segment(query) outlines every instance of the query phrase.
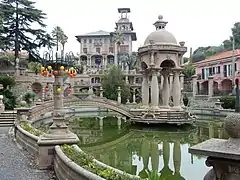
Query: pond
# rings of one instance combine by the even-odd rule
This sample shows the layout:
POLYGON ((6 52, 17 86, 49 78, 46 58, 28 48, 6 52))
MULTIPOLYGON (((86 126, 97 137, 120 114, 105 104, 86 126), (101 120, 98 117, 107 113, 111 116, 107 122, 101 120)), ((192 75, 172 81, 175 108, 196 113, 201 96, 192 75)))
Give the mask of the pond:
POLYGON ((97 159, 111 166, 132 174, 137 175, 143 178, 147 176, 146 171, 158 171, 161 175, 161 179, 172 180, 180 180, 184 179, 189 180, 202 180, 209 168, 205 166, 205 157, 192 155, 188 153, 188 148, 193 145, 197 144, 210 138, 227 138, 227 135, 224 130, 222 121, 216 119, 206 120, 198 120, 194 127, 184 127, 180 128, 164 125, 143 127, 143 126, 130 125, 127 121, 116 117, 106 117, 102 119, 96 118, 87 118, 75 117, 69 124, 70 129, 78 135, 80 140, 79 146, 85 151, 93 155, 97 159))

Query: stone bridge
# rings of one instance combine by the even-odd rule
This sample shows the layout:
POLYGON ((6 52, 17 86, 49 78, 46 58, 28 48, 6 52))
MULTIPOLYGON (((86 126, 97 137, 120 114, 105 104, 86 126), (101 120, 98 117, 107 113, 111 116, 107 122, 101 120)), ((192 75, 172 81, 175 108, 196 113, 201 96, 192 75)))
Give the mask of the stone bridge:
MULTIPOLYGON (((93 95, 94 96, 86 96, 82 98, 78 98, 73 96, 71 98, 70 96, 63 99, 64 103, 64 107, 69 107, 82 104, 91 105, 102 108, 110 109, 111 110, 119 113, 129 118, 135 117, 134 116, 134 114, 130 112, 130 108, 129 108, 124 105, 120 104, 115 101, 110 100, 105 98, 100 98, 93 95)), ((18 112, 19 116, 20 115, 24 114, 28 116, 29 120, 33 121, 33 120, 37 119, 45 114, 45 113, 53 111, 54 106, 53 105, 53 100, 44 102, 41 104, 31 108, 16 108, 18 112)))

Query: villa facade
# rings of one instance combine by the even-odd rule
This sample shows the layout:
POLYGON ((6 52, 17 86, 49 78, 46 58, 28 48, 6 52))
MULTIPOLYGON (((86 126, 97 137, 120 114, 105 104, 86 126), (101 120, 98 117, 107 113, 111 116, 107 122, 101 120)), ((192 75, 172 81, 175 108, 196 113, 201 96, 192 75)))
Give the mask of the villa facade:
POLYGON ((81 35, 77 35, 76 38, 79 43, 80 47, 79 54, 79 59, 78 64, 83 64, 84 70, 83 74, 79 75, 74 78, 74 91, 78 92, 83 90, 84 91, 92 87, 94 91, 100 88, 102 79, 102 75, 105 69, 106 69, 111 65, 121 65, 123 70, 126 82, 130 85, 133 91, 141 86, 142 80, 141 74, 138 73, 134 70, 129 71, 125 65, 121 62, 121 58, 118 57, 118 53, 121 54, 132 54, 132 43, 137 40, 136 34, 134 31, 132 22, 129 19, 128 15, 131 11, 130 8, 119 8, 117 13, 120 13, 120 19, 114 24, 116 25, 115 30, 107 32, 108 31, 99 30, 95 32, 92 32, 81 35), (121 32, 124 38, 124 42, 119 46, 113 40, 113 35, 116 31, 121 32))
POLYGON ((137 40, 136 34, 133 30, 133 26, 128 17, 128 13, 131 13, 130 8, 119 8, 118 11, 120 14, 120 19, 116 23, 115 32, 108 32, 101 30, 76 36, 77 40, 80 45, 80 51, 79 55, 80 57, 80 61, 86 65, 86 66, 92 70, 97 70, 106 68, 108 64, 119 64, 117 56, 118 50, 117 44, 113 41, 112 36, 116 31, 122 32, 124 39, 124 43, 120 45, 119 49, 119 53, 132 53, 132 42, 137 40))
POLYGON ((197 82, 197 94, 208 94, 209 78, 213 78, 213 93, 216 94, 227 94, 232 93, 233 82, 233 78, 235 83, 235 79, 239 79, 240 81, 240 49, 238 49, 234 51, 236 52, 230 51, 222 52, 218 54, 201 61, 195 63, 196 68, 197 82), (232 66, 233 55, 234 53, 235 58, 235 66, 234 64, 235 72, 235 77, 233 77, 232 66))

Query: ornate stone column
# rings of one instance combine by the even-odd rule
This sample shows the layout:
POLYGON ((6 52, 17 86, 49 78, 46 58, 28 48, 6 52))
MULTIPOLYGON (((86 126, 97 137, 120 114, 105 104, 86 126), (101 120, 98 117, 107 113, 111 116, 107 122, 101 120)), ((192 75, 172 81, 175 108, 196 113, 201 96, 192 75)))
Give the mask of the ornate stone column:
POLYGON ((168 108, 169 106, 169 102, 170 92, 169 87, 168 76, 169 72, 167 70, 163 70, 162 73, 164 78, 163 83, 163 93, 162 91, 163 98, 162 96, 163 102, 163 106, 168 108))
POLYGON ((184 88, 184 74, 182 72, 180 75, 180 82, 181 90, 185 89, 184 88))
POLYGON ((181 109, 180 101, 181 97, 181 88, 180 81, 179 77, 181 69, 173 69, 174 73, 173 89, 173 100, 174 108, 179 108, 181 109))
POLYGON ((129 84, 128 75, 126 75, 125 78, 126 84, 129 84))
POLYGON ((161 81, 160 86, 160 90, 164 89, 163 88, 163 85, 164 79, 163 75, 160 75, 160 80, 161 78, 160 83, 161 81))
POLYGON ((103 118, 105 117, 99 117, 99 125, 101 132, 103 129, 103 118))
POLYGON ((45 169, 50 167, 52 163, 53 155, 54 150, 53 149, 56 144, 74 144, 78 142, 79 140, 76 134, 72 133, 68 128, 68 127, 65 123, 65 113, 63 110, 63 78, 61 75, 57 75, 56 74, 53 88, 54 98, 53 122, 48 131, 48 132, 40 136, 38 141, 37 143, 39 147, 38 161, 38 165, 40 169, 45 169))
POLYGON ((3 95, 0 95, 0 113, 4 112, 5 110, 5 106, 3 102, 3 95))
POLYGON ((192 78, 192 85, 193 97, 195 97, 197 93, 197 75, 193 75, 192 78))
POLYGON ((142 102, 143 106, 148 106, 149 104, 149 89, 148 78, 148 74, 146 72, 143 74, 142 89, 142 102))
POLYGON ((135 105, 136 101, 136 90, 137 89, 133 88, 133 102, 135 105))
POLYGON ((103 89, 101 85, 100 88, 100 97, 103 98, 103 89))
POLYGON ((213 78, 214 77, 210 76, 208 78, 208 94, 209 98, 213 96, 213 84, 214 86, 213 82, 213 78))
POLYGON ((172 96, 173 90, 173 75, 174 77, 173 73, 170 73, 169 76, 169 86, 170 92, 170 96, 172 96))
POLYGON ((118 92, 117 102, 121 104, 121 88, 119 86, 117 90, 118 92))
POLYGON ((151 104, 153 107, 154 108, 158 108, 159 102, 159 89, 157 73, 158 73, 158 69, 152 69, 152 73, 151 88, 151 95, 152 99, 151 104))

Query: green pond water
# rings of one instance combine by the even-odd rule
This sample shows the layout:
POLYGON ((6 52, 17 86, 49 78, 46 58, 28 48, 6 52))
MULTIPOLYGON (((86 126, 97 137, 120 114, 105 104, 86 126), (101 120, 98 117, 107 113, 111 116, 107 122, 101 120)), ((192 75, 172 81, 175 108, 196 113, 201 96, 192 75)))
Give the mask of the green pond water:
POLYGON ((74 117, 69 125, 70 129, 78 135, 80 140, 79 146, 85 151, 93 155, 97 159, 111 166, 126 172, 143 177, 146 177, 146 171, 157 170, 161 175, 161 180, 202 180, 204 176, 209 169, 205 164, 206 157, 192 155, 188 153, 188 148, 210 138, 228 138, 223 128, 223 122, 218 120, 198 120, 195 126, 178 128, 173 126, 160 125, 156 126, 134 126, 123 120, 119 120, 115 117, 106 117, 102 121, 97 118, 86 118, 74 117))

